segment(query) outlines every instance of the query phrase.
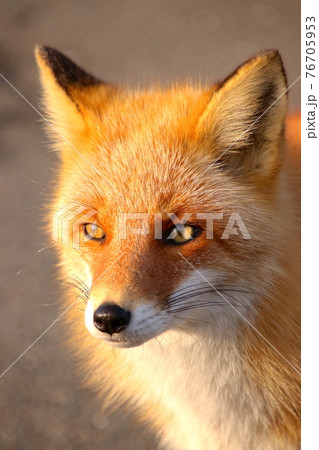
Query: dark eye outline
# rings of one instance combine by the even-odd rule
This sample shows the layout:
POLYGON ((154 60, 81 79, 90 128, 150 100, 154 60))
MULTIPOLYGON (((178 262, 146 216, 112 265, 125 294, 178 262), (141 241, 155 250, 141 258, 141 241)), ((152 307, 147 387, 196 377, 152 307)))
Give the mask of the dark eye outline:
POLYGON ((178 227, 175 225, 170 228, 165 232, 164 232, 162 240, 166 245, 178 246, 187 244, 191 242, 201 234, 203 230, 198 226, 193 225, 189 224, 183 224, 183 226, 186 226, 192 229, 192 237, 184 242, 175 242, 174 239, 170 238, 169 237, 172 232, 178 227))
POLYGON ((91 222, 93 223, 86 223, 82 225, 83 232, 86 238, 91 241, 95 241, 101 243, 102 243, 105 241, 106 235, 103 229, 103 228, 96 224, 94 224, 104 232, 102 233, 104 233, 102 238, 97 238, 93 236, 91 236, 89 232, 88 232, 86 228, 88 225, 92 225, 95 223, 91 222))

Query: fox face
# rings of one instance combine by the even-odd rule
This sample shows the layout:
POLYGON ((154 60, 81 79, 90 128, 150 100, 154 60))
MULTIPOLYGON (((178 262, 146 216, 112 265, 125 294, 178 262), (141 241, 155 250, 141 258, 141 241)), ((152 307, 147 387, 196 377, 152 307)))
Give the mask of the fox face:
POLYGON ((80 290, 79 302, 85 302, 85 324, 92 336, 119 348, 137 346, 171 329, 186 332, 207 319, 217 328, 238 322, 238 311, 246 317, 252 317, 260 294, 267 295, 280 268, 279 258, 283 231, 276 211, 280 203, 276 187, 281 182, 280 169, 283 159, 284 122, 286 109, 286 80, 280 56, 272 50, 257 54, 223 81, 213 86, 178 84, 165 89, 157 86, 134 91, 102 82, 85 72, 62 54, 48 47, 40 47, 36 53, 45 94, 45 102, 50 122, 48 128, 55 146, 61 157, 61 167, 51 208, 51 228, 61 260, 62 276, 80 290), (64 241, 59 238, 57 229, 62 220, 64 241))

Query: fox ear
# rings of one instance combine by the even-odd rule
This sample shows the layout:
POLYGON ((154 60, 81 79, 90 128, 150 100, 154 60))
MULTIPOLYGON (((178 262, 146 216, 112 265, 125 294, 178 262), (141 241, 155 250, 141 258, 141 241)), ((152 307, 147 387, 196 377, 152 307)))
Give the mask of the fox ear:
POLYGON ((208 103, 198 122, 197 131, 202 138, 214 151, 214 163, 224 169, 245 173, 253 171, 257 174, 268 176, 280 165, 281 157, 281 144, 283 133, 287 99, 287 82, 281 58, 278 52, 274 50, 268 50, 257 54, 240 66, 229 76, 215 87, 208 103))
POLYGON ((40 72, 41 80, 44 91, 44 102, 49 120, 53 127, 49 130, 54 132, 55 138, 69 141, 74 145, 76 140, 85 132, 89 118, 91 113, 99 113, 99 108, 98 99, 104 97, 96 94, 102 90, 108 91, 111 88, 87 73, 68 58, 53 48, 42 46, 36 48, 35 52, 36 58, 40 72))

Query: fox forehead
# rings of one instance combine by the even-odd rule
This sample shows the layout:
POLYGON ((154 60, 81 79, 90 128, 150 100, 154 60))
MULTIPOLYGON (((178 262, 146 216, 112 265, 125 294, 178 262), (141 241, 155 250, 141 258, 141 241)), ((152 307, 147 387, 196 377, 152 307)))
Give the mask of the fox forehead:
POLYGON ((98 153, 98 159, 107 161, 116 166, 119 161, 130 164, 130 171, 139 163, 139 170, 144 167, 146 171, 151 167, 163 172, 167 170, 165 165, 174 165, 178 169, 179 164, 187 155, 200 150, 196 141, 196 124, 207 102, 209 92, 197 87, 176 85, 175 87, 165 89, 153 88, 148 91, 131 91, 121 90, 114 94, 111 101, 107 98, 98 109, 89 110, 88 127, 83 151, 92 149, 92 153, 98 153))
POLYGON ((122 127, 131 132, 136 130, 140 133, 151 131, 152 127, 159 127, 167 125, 169 130, 181 120, 186 118, 191 119, 193 115, 196 121, 198 114, 205 108, 207 101, 213 90, 212 86, 209 89, 199 84, 193 85, 176 83, 165 88, 160 86, 153 86, 148 89, 143 89, 139 88, 132 90, 121 88, 117 89, 111 98, 111 102, 106 96, 104 103, 99 104, 100 113, 105 113, 106 123, 117 129, 122 127))
POLYGON ((204 171, 208 164, 197 167, 191 159, 178 151, 180 149, 170 147, 170 151, 164 151, 158 146, 141 146, 139 157, 135 157, 130 150, 130 143, 123 142, 117 145, 116 150, 110 153, 100 148, 95 153, 91 153, 87 158, 88 162, 80 160, 69 161, 70 176, 64 178, 58 187, 61 193, 65 195, 64 202, 69 197, 92 206, 98 210, 119 211, 125 212, 174 213, 178 215, 187 213, 226 210, 231 207, 233 196, 229 196, 224 188, 225 182, 222 175, 217 173, 214 178, 211 171, 206 175, 204 171))
POLYGON ((207 102, 207 98, 211 93, 200 86, 176 85, 167 89, 153 88, 148 91, 143 90, 131 91, 121 90, 109 101, 103 102, 99 109, 90 113, 89 128, 85 135, 85 140, 81 141, 77 148, 85 159, 71 151, 69 155, 65 152, 64 160, 69 170, 70 176, 66 178, 64 188, 72 190, 75 184, 80 197, 92 203, 99 204, 102 199, 111 207, 113 202, 129 209, 134 207, 134 211, 154 210, 171 212, 211 207, 214 197, 218 199, 221 195, 216 195, 221 186, 223 177, 217 170, 214 176, 205 174, 205 169, 214 162, 214 156, 206 151, 202 151, 201 143, 197 141, 195 131, 198 119, 207 102))

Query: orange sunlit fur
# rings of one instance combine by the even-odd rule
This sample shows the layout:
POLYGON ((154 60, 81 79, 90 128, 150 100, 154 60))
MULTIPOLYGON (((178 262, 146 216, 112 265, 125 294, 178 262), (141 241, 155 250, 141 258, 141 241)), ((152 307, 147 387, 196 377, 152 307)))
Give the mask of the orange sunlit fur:
MULTIPOLYGON (((289 116, 284 127, 286 111, 286 81, 280 57, 276 51, 261 52, 241 66, 223 82, 212 86, 177 84, 165 89, 159 86, 133 91, 103 83, 79 85, 73 79, 66 88, 64 79, 59 83, 46 48, 39 48, 37 58, 45 93, 44 103, 54 127, 48 129, 61 158, 50 216, 72 201, 97 211, 95 218, 106 234, 105 244, 90 242, 77 248, 57 244, 62 278, 67 280, 71 273, 92 284, 90 295, 95 309, 108 298, 120 306, 136 308, 149 298, 162 305, 195 270, 218 270, 230 286, 244 281, 247 289, 257 294, 246 313, 255 330, 237 316, 214 317, 214 312, 208 312, 214 331, 206 327, 203 320, 191 325, 191 333, 206 345, 196 351, 209 354, 209 346, 215 339, 220 361, 229 353, 238 364, 224 369, 220 363, 221 378, 215 392, 208 368, 191 382, 207 390, 207 404, 190 405, 188 397, 173 407, 171 397, 156 382, 156 369, 178 333, 183 334, 183 330, 175 329, 165 348, 165 332, 163 336, 164 353, 154 356, 154 374, 134 359, 137 349, 114 349, 92 337, 85 329, 83 318, 84 301, 68 310, 70 346, 79 356, 87 382, 97 390, 107 406, 113 400, 119 405, 128 402, 137 409, 141 418, 152 424, 168 448, 196 448, 191 443, 183 445, 188 439, 187 426, 198 449, 282 449, 299 447, 300 432, 299 375, 295 368, 300 368, 299 339, 299 179, 300 116, 289 116), (153 237, 155 212, 172 212, 177 215, 203 213, 208 211, 223 212, 225 217, 214 225, 214 239, 208 241, 203 234, 187 245, 165 247, 153 237), (150 233, 146 236, 129 235, 125 240, 118 239, 118 212, 147 212, 150 216, 150 233), (239 235, 232 235, 229 240, 220 239, 230 213, 239 212, 252 238, 244 241, 239 235), (205 418, 211 407, 209 399, 210 391, 225 403, 211 429, 205 418), (268 106, 269 110, 260 121, 256 120, 268 106), (272 106, 267 96, 278 99, 272 106), (237 370, 241 381, 235 382, 237 370)), ((188 378, 197 362, 190 359, 188 367, 180 366, 179 379, 188 378)), ((78 294, 71 287, 66 300, 70 306, 78 294)), ((185 345, 196 356, 195 343, 185 345)), ((144 344, 146 353, 151 346, 153 342, 144 344)), ((209 360, 215 359, 213 349, 209 360)))

